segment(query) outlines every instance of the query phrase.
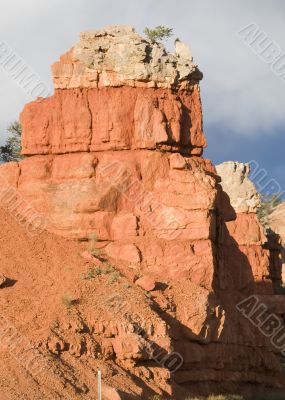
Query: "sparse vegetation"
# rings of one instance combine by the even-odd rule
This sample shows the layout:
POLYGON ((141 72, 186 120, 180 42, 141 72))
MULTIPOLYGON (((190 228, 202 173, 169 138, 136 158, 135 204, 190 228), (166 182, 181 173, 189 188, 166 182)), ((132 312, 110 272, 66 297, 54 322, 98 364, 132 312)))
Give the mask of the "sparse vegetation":
POLYGON ((5 144, 4 146, 0 146, 0 162, 4 162, 17 161, 24 157, 21 156, 21 141, 22 129, 20 124, 18 121, 14 121, 14 122, 10 124, 7 130, 9 134, 5 144))
POLYGON ((96 267, 94 270, 95 274, 98 276, 104 274, 105 274, 105 270, 104 269, 100 267, 96 267))
POLYGON ((118 281, 121 276, 121 274, 117 271, 116 271, 112 273, 108 281, 108 284, 112 284, 118 281))
POLYGON ((112 275, 109 280, 110 282, 108 283, 113 283, 118 280, 121 275, 111 264, 105 264, 105 268, 99 266, 95 268, 90 268, 85 274, 81 275, 81 279, 86 280, 93 280, 96 276, 112 274, 112 275))
POLYGON ((82 275, 82 279, 85 280, 91 280, 95 278, 95 273, 94 269, 89 269, 85 275, 82 275))
POLYGON ((106 264, 107 267, 105 271, 107 274, 110 273, 115 272, 116 271, 114 267, 113 265, 112 267, 112 265, 108 263, 109 264, 106 264))
POLYGON ((101 254, 101 250, 96 248, 96 245, 98 241, 98 237, 96 233, 92 233, 89 237, 90 245, 90 254, 96 257, 99 257, 101 254))
POLYGON ((127 289, 131 288, 131 285, 127 283, 123 285, 123 288, 127 289))
POLYGON ((163 400, 163 397, 159 395, 152 395, 154 396, 150 397, 150 400, 163 400))
POLYGON ((261 205, 258 209, 257 211, 257 215, 261 223, 265 226, 267 226, 268 222, 268 218, 270 215, 275 209, 282 201, 282 200, 279 194, 269 194, 271 195, 265 194, 261 194, 261 205))
POLYGON ((68 308, 69 308, 73 305, 75 304, 76 300, 73 296, 67 293, 62 296, 62 303, 68 308))
POLYGON ((89 240, 95 242, 96 242, 98 241, 98 237, 96 233, 93 233, 89 235, 89 240))
POLYGON ((95 249, 97 248, 93 249, 90 251, 91 255, 95 256, 96 257, 100 256, 101 254, 101 250, 99 249, 95 249))
POLYGON ((144 33, 148 39, 151 43, 156 43, 164 40, 169 38, 173 33, 173 28, 170 28, 160 25, 156 27, 152 29, 151 29, 147 27, 144 29, 144 33))
POLYGON ((98 258, 102 259, 105 257, 102 257, 102 250, 97 248, 98 238, 98 237, 97 233, 92 233, 89 237, 89 251, 91 255, 98 258))

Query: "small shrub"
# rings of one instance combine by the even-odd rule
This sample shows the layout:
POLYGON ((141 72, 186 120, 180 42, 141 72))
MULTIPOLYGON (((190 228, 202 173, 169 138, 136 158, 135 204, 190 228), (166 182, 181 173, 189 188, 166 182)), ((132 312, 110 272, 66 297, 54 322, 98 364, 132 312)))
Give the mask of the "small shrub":
POLYGON ((85 274, 87 275, 83 275, 82 278, 82 279, 87 280, 91 280, 95 278, 95 271, 93 269, 89 269, 87 273, 85 274))
POLYGON ((144 33, 148 39, 151 43, 156 43, 165 39, 168 39, 173 33, 173 29, 160 25, 156 27, 152 29, 151 29, 147 27, 144 29, 144 33))
POLYGON ((113 271, 108 281, 108 284, 112 284, 118 281, 118 280, 121 276, 121 274, 117 271, 114 272, 113 271))
POLYGON ((89 240, 95 242, 96 242, 98 241, 98 237, 96 233, 93 233, 89 235, 89 240))
POLYGON ((131 285, 127 283, 123 285, 123 288, 127 289, 131 288, 131 285))
POLYGON ((101 255, 101 250, 96 248, 94 248, 90 250, 90 254, 93 256, 97 257, 101 255))
POLYGON ((97 276, 102 275, 105 273, 105 270, 100 267, 96 267, 94 270, 94 272, 97 276))
POLYGON ((96 233, 93 233, 89 235, 90 246, 90 250, 89 250, 92 255, 97 257, 101 255, 101 250, 96 248, 96 245, 98 241, 98 237, 96 233))
POLYGON ((110 264, 106 264, 107 267, 105 271, 106 273, 107 274, 115 272, 115 270, 114 266, 113 266, 110 264))
POLYGON ((75 304, 76 300, 72 295, 68 294, 64 294, 62 298, 62 303, 68 308, 69 308, 73 305, 75 304))

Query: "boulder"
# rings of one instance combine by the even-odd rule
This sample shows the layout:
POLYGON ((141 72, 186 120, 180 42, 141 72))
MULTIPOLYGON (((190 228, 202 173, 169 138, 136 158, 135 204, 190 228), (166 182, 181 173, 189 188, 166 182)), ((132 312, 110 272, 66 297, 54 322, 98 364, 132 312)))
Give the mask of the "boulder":
POLYGON ((155 289, 156 284, 153 278, 150 277, 145 275, 145 276, 140 277, 138 280, 136 280, 135 284, 139 286, 146 291, 151 291, 155 289))

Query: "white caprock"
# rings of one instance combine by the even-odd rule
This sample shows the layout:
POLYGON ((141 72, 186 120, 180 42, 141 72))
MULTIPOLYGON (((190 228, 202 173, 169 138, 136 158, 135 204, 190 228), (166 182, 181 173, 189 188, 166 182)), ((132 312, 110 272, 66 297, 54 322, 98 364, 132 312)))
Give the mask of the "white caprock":
POLYGON ((192 53, 190 47, 186 44, 182 42, 181 42, 179 38, 178 37, 175 41, 175 47, 176 55, 180 58, 184 60, 187 60, 191 62, 193 61, 192 53))

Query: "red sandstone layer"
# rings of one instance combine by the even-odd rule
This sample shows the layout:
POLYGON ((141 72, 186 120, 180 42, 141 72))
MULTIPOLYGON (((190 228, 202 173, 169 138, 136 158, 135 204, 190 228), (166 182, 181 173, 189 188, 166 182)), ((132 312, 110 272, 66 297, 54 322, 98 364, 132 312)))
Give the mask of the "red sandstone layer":
POLYGON ((174 151, 181 151, 187 154, 201 154, 206 143, 202 128, 202 116, 199 89, 197 85, 190 90, 175 92, 169 89, 153 89, 122 87, 118 88, 108 87, 97 89, 78 89, 56 90, 54 96, 46 99, 40 99, 27 105, 21 116, 21 121, 23 129, 23 154, 27 155, 36 154, 57 154, 74 152, 143 149, 158 149, 174 151))

